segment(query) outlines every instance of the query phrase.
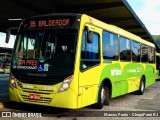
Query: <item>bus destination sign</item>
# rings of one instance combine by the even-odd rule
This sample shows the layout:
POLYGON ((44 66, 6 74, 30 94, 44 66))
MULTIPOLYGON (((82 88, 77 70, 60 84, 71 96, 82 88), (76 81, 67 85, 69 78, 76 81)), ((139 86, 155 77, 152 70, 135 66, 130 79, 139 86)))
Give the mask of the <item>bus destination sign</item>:
POLYGON ((29 26, 30 28, 34 28, 39 27, 39 28, 44 27, 58 27, 69 26, 70 24, 70 19, 66 19, 68 18, 64 19, 55 19, 45 20, 41 20, 35 21, 37 20, 32 20, 28 23, 31 24, 29 26))

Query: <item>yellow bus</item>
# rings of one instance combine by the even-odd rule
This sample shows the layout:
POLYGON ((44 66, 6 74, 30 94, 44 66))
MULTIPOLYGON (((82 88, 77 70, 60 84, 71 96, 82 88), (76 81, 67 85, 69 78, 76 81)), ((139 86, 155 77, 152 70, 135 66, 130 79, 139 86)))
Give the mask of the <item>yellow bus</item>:
POLYGON ((155 45, 135 35, 113 25, 106 24, 94 18, 84 14, 53 14, 49 15, 45 15, 28 18, 24 20, 20 25, 13 52, 10 78, 9 93, 10 100, 12 101, 48 106, 75 109, 94 104, 96 108, 101 108, 105 105, 109 105, 112 98, 135 91, 141 96, 144 92, 145 88, 149 86, 155 82, 156 74, 155 51, 155 45))

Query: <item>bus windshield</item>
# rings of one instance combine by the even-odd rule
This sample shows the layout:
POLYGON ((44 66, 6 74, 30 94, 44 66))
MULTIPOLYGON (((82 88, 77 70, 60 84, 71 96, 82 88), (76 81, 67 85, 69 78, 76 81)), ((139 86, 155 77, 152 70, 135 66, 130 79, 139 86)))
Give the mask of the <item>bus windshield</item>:
POLYGON ((73 29, 49 29, 43 30, 45 29, 41 30, 25 30, 21 31, 17 37, 17 42, 14 49, 12 67, 14 69, 28 71, 26 70, 38 72, 57 73, 64 73, 73 71, 75 55, 75 51, 77 35, 77 30, 73 29))

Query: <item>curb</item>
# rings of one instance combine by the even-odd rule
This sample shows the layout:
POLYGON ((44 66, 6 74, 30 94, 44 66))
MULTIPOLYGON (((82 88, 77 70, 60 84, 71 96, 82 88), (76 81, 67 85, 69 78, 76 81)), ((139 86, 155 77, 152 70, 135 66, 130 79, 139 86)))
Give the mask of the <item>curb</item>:
POLYGON ((0 108, 3 108, 3 104, 1 102, 0 104, 0 108))

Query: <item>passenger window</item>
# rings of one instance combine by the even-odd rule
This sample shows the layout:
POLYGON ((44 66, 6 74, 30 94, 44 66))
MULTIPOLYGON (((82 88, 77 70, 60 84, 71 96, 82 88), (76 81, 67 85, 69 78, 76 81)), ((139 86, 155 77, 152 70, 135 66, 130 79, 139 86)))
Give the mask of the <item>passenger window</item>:
POLYGON ((104 31, 103 30, 102 39, 102 43, 103 47, 102 45, 103 49, 103 59, 105 59, 118 60, 118 36, 114 34, 104 31))
POLYGON ((99 35, 97 33, 93 33, 93 42, 89 43, 87 43, 87 31, 86 29, 83 33, 81 53, 81 63, 80 67, 81 65, 81 70, 83 70, 98 64, 100 63, 100 58, 99 43, 99 35))
POLYGON ((131 47, 130 49, 131 41, 129 39, 122 37, 120 37, 120 60, 125 61, 130 61, 131 59, 131 47))
POLYGON ((140 43, 133 41, 132 42, 132 61, 135 62, 140 62, 140 43))
POLYGON ((148 62, 148 46, 147 46, 143 44, 141 46, 141 62, 148 62))
POLYGON ((150 46, 148 51, 149 59, 149 63, 155 63, 155 49, 151 47, 150 46))

